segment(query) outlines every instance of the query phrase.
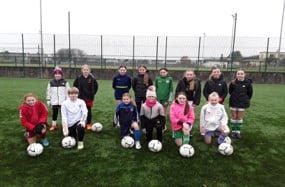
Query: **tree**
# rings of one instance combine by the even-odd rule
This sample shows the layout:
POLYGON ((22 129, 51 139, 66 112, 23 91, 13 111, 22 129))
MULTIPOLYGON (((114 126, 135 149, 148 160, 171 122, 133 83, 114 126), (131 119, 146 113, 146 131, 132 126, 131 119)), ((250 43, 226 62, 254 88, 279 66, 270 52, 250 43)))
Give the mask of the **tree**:
POLYGON ((241 52, 239 51, 235 51, 231 53, 228 57, 229 59, 233 58, 233 61, 241 61, 243 57, 242 56, 241 52))
MULTIPOLYGON (((83 50, 75 48, 70 50, 70 57, 72 62, 76 64, 82 64, 86 63, 87 58, 85 52, 83 50)), ((60 62, 69 62, 69 49, 67 48, 61 48, 63 49, 59 49, 56 54, 59 61, 60 62)))
POLYGON ((191 64, 191 59, 187 56, 182 56, 180 60, 182 66, 187 66, 191 64))

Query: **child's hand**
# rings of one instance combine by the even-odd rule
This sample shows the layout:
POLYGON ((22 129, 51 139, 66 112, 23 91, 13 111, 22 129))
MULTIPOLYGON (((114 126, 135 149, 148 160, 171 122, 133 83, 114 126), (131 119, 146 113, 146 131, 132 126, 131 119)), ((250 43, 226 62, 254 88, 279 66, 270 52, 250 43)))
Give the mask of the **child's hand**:
POLYGON ((80 121, 80 123, 78 123, 82 126, 81 127, 85 128, 85 124, 86 125, 84 121, 80 121))
POLYGON ((51 105, 51 103, 48 99, 47 104, 47 106, 50 107, 51 105))
POLYGON ((206 131, 205 127, 201 127, 200 130, 201 135, 203 135, 204 136, 206 131))

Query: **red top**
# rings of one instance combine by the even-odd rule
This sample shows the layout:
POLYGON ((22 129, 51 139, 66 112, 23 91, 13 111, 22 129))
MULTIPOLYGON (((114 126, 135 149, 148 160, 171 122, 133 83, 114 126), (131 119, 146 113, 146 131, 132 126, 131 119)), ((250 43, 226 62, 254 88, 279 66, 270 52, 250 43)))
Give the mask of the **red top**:
POLYGON ((38 101, 32 106, 31 106, 25 103, 20 106, 19 108, 20 116, 20 120, 23 126, 29 131, 33 130, 36 125, 40 123, 43 123, 47 125, 48 111, 46 107, 42 102, 38 101))

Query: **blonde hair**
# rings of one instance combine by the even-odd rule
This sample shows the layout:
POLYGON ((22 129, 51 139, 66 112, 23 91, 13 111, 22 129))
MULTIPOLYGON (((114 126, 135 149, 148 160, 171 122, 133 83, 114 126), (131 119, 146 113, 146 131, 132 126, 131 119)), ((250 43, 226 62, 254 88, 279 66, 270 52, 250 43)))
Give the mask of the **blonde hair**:
POLYGON ((70 87, 68 90, 68 94, 78 94, 79 92, 78 88, 74 87, 70 87))
POLYGON ((193 75, 194 75, 192 80, 190 81, 189 82, 189 88, 192 92, 194 90, 195 84, 196 75, 194 71, 192 70, 186 70, 184 73, 184 77, 188 71, 189 72, 193 73, 193 75))
POLYGON ((28 93, 24 95, 23 98, 24 103, 25 102, 28 96, 29 97, 33 97, 37 100, 38 97, 36 97, 38 96, 33 93, 28 93))
POLYGON ((216 92, 211 92, 213 93, 209 94, 208 99, 211 98, 219 98, 220 97, 218 93, 216 92))
POLYGON ((123 94, 122 97, 122 98, 125 97, 129 97, 131 101, 131 104, 135 106, 136 106, 136 104, 134 100, 132 98, 131 94, 127 92, 123 94))
POLYGON ((85 64, 81 66, 81 70, 85 69, 83 68, 89 68, 87 69, 91 70, 90 66, 87 64, 85 64))

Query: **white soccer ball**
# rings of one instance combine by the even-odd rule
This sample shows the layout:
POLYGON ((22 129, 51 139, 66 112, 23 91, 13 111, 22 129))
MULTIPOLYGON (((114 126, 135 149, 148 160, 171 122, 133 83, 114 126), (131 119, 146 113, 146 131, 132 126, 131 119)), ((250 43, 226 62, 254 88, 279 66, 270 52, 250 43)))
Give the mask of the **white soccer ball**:
POLYGON ((231 144, 231 142, 232 142, 230 137, 228 136, 224 139, 223 143, 231 144))
POLYGON ((94 123, 92 126, 91 130, 94 132, 98 132, 102 131, 103 127, 103 125, 102 124, 97 122, 98 123, 94 123))
POLYGON ((162 150, 162 143, 158 140, 154 140, 156 139, 152 140, 148 143, 148 147, 150 151, 154 152, 158 152, 162 150))
POLYGON ((194 147, 189 144, 183 144, 181 147, 180 145, 179 152, 182 157, 184 157, 188 158, 193 156, 195 152, 194 147))
POLYGON ((34 157, 38 156, 43 153, 44 147, 43 148, 42 144, 38 143, 34 143, 30 144, 27 148, 27 152, 29 156, 34 157))
POLYGON ((218 148, 219 153, 223 155, 228 156, 232 154, 234 150, 233 151, 233 146, 231 144, 225 143, 221 143, 218 148))
POLYGON ((75 146, 76 145, 76 141, 75 138, 70 136, 67 136, 63 138, 61 142, 63 148, 71 148, 75 146))
POLYGON ((132 148, 133 147, 135 142, 133 138, 130 136, 125 136, 121 139, 121 143, 122 147, 127 148, 132 148))

